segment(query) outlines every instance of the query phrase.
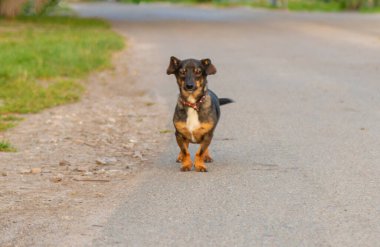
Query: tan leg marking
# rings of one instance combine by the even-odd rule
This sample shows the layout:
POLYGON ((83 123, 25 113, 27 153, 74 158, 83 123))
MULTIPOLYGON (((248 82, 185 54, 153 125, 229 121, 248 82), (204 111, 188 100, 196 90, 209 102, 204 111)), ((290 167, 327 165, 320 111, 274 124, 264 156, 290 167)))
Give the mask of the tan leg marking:
POLYGON ((207 172, 207 168, 204 162, 204 155, 200 155, 198 151, 195 157, 195 170, 198 172, 207 172))
POLYGON ((189 153, 188 153, 182 158, 182 162, 181 171, 187 172, 185 171, 191 171, 192 167, 192 163, 191 158, 189 153))
POLYGON ((177 126, 180 127, 182 122, 178 122, 176 123, 175 124, 176 128, 179 133, 176 133, 176 140, 178 145, 180 149, 180 153, 178 157, 178 160, 180 160, 182 164, 181 169, 181 171, 190 171, 192 167, 192 162, 190 156, 190 154, 188 148, 189 142, 185 135, 177 128, 177 126))
POLYGON ((204 157, 204 162, 209 163, 213 162, 213 160, 210 155, 209 153, 209 149, 208 148, 205 152, 204 157))
MULTIPOLYGON (((177 158, 176 162, 179 163, 181 163, 183 159, 183 155, 184 156, 182 152, 180 151, 177 158)), ((189 141, 185 140, 187 141, 184 141, 185 144, 188 149, 189 143, 189 141)))

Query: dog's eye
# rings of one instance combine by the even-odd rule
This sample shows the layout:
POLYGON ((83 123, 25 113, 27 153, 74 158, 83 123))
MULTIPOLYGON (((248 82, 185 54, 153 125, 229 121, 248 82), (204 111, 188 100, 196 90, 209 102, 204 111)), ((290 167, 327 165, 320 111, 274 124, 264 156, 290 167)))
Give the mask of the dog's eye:
POLYGON ((201 69, 197 68, 198 69, 195 69, 194 73, 199 76, 203 73, 202 72, 201 69))
POLYGON ((184 75, 186 74, 186 70, 184 69, 180 69, 179 72, 179 74, 183 76, 184 75))

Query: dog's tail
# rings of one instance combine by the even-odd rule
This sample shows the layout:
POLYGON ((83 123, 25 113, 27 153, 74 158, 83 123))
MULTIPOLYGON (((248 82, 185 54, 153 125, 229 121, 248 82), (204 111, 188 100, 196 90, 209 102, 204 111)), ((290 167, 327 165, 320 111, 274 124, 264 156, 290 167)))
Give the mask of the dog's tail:
POLYGON ((219 105, 223 105, 231 103, 235 102, 231 99, 227 98, 219 98, 219 105))

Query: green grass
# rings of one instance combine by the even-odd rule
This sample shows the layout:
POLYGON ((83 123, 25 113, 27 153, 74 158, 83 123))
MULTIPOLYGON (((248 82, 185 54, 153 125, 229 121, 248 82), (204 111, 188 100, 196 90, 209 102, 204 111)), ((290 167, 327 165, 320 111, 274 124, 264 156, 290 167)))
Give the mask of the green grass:
MULTIPOLYGON (((287 9, 291 11, 303 11, 310 12, 314 11, 327 12, 335 12, 342 11, 341 5, 339 3, 335 2, 326 2, 318 0, 292 0, 288 1, 287 6, 286 8, 281 6, 277 7, 273 6, 267 1, 262 0, 264 1, 258 1, 256 2, 251 4, 252 7, 257 7, 275 9, 287 9)), ((281 5, 281 1, 277 1, 280 3, 281 5)))
POLYGON ((162 134, 173 133, 173 131, 172 130, 164 129, 162 130, 160 130, 159 133, 162 134))
POLYGON ((333 12, 342 11, 341 5, 339 3, 335 2, 326 2, 315 0, 294 0, 288 2, 288 9, 292 11, 314 11, 329 12, 333 12))
POLYGON ((84 90, 84 86, 79 81, 93 70, 105 69, 111 67, 110 58, 112 53, 124 47, 123 39, 112 31, 107 23, 100 20, 65 17, 24 17, 14 20, 0 19, 0 131, 14 126, 17 121, 7 119, 11 114, 37 112, 46 108, 77 101, 84 90))
POLYGON ((126 3, 138 4, 141 3, 148 3, 165 2, 172 3, 189 4, 198 4, 207 3, 211 3, 214 1, 210 0, 119 0, 119 2, 126 3))
POLYGON ((145 3, 160 2, 180 3, 185 4, 212 4, 218 7, 248 6, 259 8, 278 9, 287 9, 291 11, 305 11, 309 12, 313 11, 328 12, 335 12, 350 11, 357 10, 363 13, 380 13, 380 6, 370 7, 364 7, 367 6, 363 0, 362 7, 358 6, 356 9, 349 5, 352 1, 348 0, 291 0, 285 1, 277 0, 277 6, 273 6, 268 0, 224 0, 119 0, 119 2, 139 4, 141 2, 145 3))
POLYGON ((0 140, 0 152, 15 152, 16 150, 17 149, 13 148, 9 142, 5 140, 0 140))
POLYGON ((23 118, 12 115, 0 115, 0 131, 2 131, 15 126, 16 125, 18 121, 23 120, 21 119, 23 118))
POLYGON ((376 7, 370 8, 364 7, 359 10, 359 11, 363 13, 380 13, 380 6, 376 7))

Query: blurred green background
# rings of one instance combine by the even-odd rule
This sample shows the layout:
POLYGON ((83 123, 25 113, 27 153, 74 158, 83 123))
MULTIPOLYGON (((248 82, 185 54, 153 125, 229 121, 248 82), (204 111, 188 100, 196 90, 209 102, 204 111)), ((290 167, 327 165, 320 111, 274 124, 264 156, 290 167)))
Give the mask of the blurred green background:
MULTIPOLYGON (((196 4, 212 4, 222 6, 234 6, 239 5, 270 8, 286 9, 296 11, 350 11, 373 12, 380 12, 380 0, 114 0, 120 2, 136 4, 142 3, 161 2, 196 4)), ((30 15, 45 15, 55 11, 65 11, 64 3, 69 2, 78 2, 81 0, 67 0, 63 1, 57 0, 0 0, 0 15, 5 16, 30 15), (58 10, 57 5, 60 5, 58 10)), ((91 0, 83 0, 87 2, 91 1, 91 0)), ((102 1, 100 0, 92 0, 92 1, 102 1)))

